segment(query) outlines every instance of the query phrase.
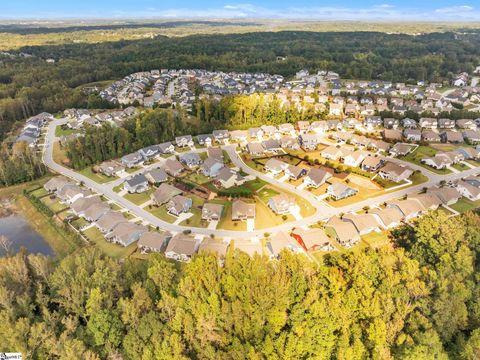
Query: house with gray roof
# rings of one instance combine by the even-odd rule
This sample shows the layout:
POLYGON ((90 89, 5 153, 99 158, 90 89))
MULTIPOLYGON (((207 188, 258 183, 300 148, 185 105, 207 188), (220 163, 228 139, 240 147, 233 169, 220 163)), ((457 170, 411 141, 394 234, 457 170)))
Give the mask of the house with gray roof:
POLYGON ((263 155, 265 150, 261 143, 255 142, 251 142, 246 145, 246 148, 248 152, 251 156, 259 156, 263 155))
POLYGON ((215 141, 225 143, 229 138, 229 131, 227 130, 215 130, 212 132, 213 138, 214 136, 215 141))
POLYGON ((167 159, 164 164, 164 169, 167 174, 173 177, 178 177, 185 169, 181 163, 178 160, 174 159, 167 159))
POLYGON ((144 174, 138 174, 128 179, 124 182, 124 189, 130 193, 140 193, 144 192, 149 189, 148 188, 148 180, 145 176, 144 174))
POLYGON ((358 192, 358 190, 350 187, 343 183, 339 182, 332 183, 334 184, 328 186, 327 190, 327 194, 336 201, 352 196, 356 195, 358 192))
POLYGON ((173 154, 175 150, 175 149, 174 145, 170 142, 165 142, 158 145, 157 144, 158 148, 160 154, 173 154))
POLYGON ((242 200, 237 199, 233 201, 232 208, 232 220, 235 221, 245 221, 248 219, 255 219, 255 203, 248 203, 242 200))
POLYGON ((112 231, 119 223, 126 222, 127 220, 120 212, 112 211, 111 210, 106 212, 96 221, 96 227, 103 233, 108 233, 112 231))
POLYGON ((169 241, 172 237, 171 233, 165 232, 161 233, 157 232, 148 231, 141 234, 137 242, 137 246, 141 253, 151 253, 160 252, 165 249, 169 241))
POLYGON ((177 157, 179 157, 179 161, 184 165, 190 168, 194 168, 198 166, 202 163, 202 160, 199 154, 195 152, 190 152, 188 153, 182 153, 177 157))
POLYGON ((156 168, 148 171, 144 173, 145 177, 148 181, 149 183, 154 184, 156 185, 164 182, 168 180, 168 176, 164 169, 162 168, 156 168))
POLYGON ((165 251, 165 256, 170 259, 173 259, 179 261, 188 262, 198 250, 198 242, 192 237, 183 233, 179 233, 172 237, 168 243, 167 247, 165 251))
POLYGON ((324 170, 325 169, 311 168, 305 178, 303 183, 308 187, 318 188, 322 185, 332 177, 332 174, 324 170))
POLYGON ((56 192, 66 185, 74 185, 69 179, 63 176, 57 176, 52 178, 45 183, 43 187, 47 192, 52 193, 56 192))
POLYGON ((202 219, 208 221, 216 221, 220 220, 223 212, 223 205, 219 204, 209 203, 205 203, 202 208, 202 219))
POLYGON ((175 140, 176 146, 181 147, 193 147, 194 145, 193 139, 191 135, 186 135, 182 136, 179 136, 175 138, 175 140))
POLYGON ((208 157, 201 166, 203 174, 208 177, 216 177, 224 166, 224 162, 216 158, 208 157))
POLYGON ((105 236, 108 241, 119 244, 125 247, 139 240, 140 236, 144 233, 148 231, 147 227, 135 223, 129 222, 122 222, 117 225, 112 231, 105 236))
POLYGON ((171 198, 168 202, 166 206, 167 211, 171 214, 178 217, 180 214, 188 212, 191 209, 192 205, 192 199, 181 195, 176 195, 171 198))
POLYGON ((161 153, 158 145, 150 145, 152 146, 145 147, 141 149, 138 151, 144 159, 146 161, 148 161, 153 159, 159 156, 161 153))
POLYGON ((145 160, 142 155, 138 152, 137 152, 130 154, 126 155, 121 158, 121 161, 123 165, 129 168, 135 167, 143 165, 143 164, 145 160))
POLYGON ((179 189, 171 185, 166 183, 162 183, 151 195, 151 201, 158 206, 162 205, 166 203, 175 196, 182 194, 183 192, 179 189))
POLYGON ((199 145, 208 147, 212 146, 214 139, 214 138, 213 134, 201 134, 197 136, 197 141, 199 145))

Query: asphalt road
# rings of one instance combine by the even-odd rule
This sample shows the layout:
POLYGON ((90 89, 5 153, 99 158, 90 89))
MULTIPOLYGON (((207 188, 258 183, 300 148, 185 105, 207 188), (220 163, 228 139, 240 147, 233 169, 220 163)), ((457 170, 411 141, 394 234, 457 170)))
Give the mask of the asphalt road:
MULTIPOLYGON (((361 210, 364 206, 370 206, 420 191, 423 187, 428 187, 438 184, 441 180, 449 181, 459 179, 466 176, 480 173, 480 168, 467 170, 456 174, 438 175, 419 166, 396 159, 388 159, 392 161, 403 163, 415 170, 420 170, 429 180, 425 183, 391 192, 347 206, 335 208, 318 199, 311 193, 305 190, 300 190, 289 184, 281 182, 251 168, 245 164, 237 153, 235 145, 227 145, 222 147, 230 157, 233 163, 247 173, 272 184, 286 191, 302 196, 316 208, 316 212, 311 216, 303 219, 289 222, 273 227, 252 231, 239 231, 190 227, 171 224, 162 220, 145 210, 129 201, 113 191, 113 187, 123 182, 119 180, 104 184, 100 184, 76 172, 53 161, 53 144, 58 140, 55 135, 56 127, 65 123, 66 119, 56 119, 49 123, 46 136, 43 157, 44 163, 53 171, 68 177, 78 182, 82 182, 87 187, 111 200, 127 210, 137 217, 142 219, 155 227, 172 232, 179 232, 190 229, 192 233, 208 236, 212 234, 218 237, 239 238, 249 238, 257 236, 261 236, 265 233, 275 233, 279 231, 288 231, 295 227, 308 226, 342 213, 361 210)), ((159 166, 158 163, 151 166, 159 166)), ((142 169, 137 172, 145 171, 142 169)))

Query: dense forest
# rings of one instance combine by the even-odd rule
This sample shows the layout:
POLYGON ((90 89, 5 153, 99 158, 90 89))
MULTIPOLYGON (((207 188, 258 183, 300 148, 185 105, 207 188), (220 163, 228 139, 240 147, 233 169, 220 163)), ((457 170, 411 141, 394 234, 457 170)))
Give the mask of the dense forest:
POLYGON ((130 41, 106 42, 95 44, 68 44, 56 46, 24 47, 18 50, 34 56, 29 58, 0 58, 0 138, 4 137, 15 122, 42 111, 56 112, 71 107, 84 107, 88 105, 87 100, 78 87, 93 82, 120 78, 133 72, 162 68, 200 68, 212 70, 260 72, 277 73, 289 77, 301 68, 334 70, 344 78, 367 79, 380 79, 406 82, 419 80, 442 81, 451 80, 452 75, 461 71, 471 72, 480 62, 480 32, 473 30, 467 33, 434 33, 416 36, 367 32, 264 32, 243 34, 213 35, 197 35, 171 38, 160 36, 153 39, 130 41), (58 60, 55 64, 45 63, 46 58, 58 60), (287 56, 287 61, 277 61, 277 56, 287 56))
POLYGON ((419 220, 414 228, 406 227, 394 232, 394 245, 373 249, 369 248, 326 255, 321 265, 316 265, 302 256, 284 252, 278 262, 257 256, 252 259, 242 253, 230 251, 222 268, 214 255, 200 254, 189 264, 173 264, 160 255, 152 255, 148 261, 130 260, 120 262, 99 253, 93 248, 87 248, 58 261, 43 256, 20 253, 0 259, 0 351, 20 351, 26 358, 93 359, 330 359, 478 359, 480 352, 480 284, 477 271, 480 264, 480 216, 470 213, 449 219, 442 213, 432 213, 419 220))

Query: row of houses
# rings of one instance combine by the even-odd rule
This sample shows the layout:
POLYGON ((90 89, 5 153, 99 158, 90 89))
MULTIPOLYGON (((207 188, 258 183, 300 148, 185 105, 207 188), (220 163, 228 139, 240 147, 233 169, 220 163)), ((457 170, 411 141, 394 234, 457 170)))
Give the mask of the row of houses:
POLYGON ((42 130, 46 125, 54 117, 49 113, 44 112, 29 118, 26 122, 23 128, 20 133, 15 140, 15 143, 25 142, 31 148, 36 147, 40 139, 42 130))
POLYGON ((456 150, 444 152, 437 152, 434 156, 422 158, 421 162, 436 169, 444 169, 461 162, 467 160, 480 160, 480 151, 474 148, 468 147, 460 148, 456 150))
POLYGON ((70 129, 78 130, 82 128, 86 125, 95 126, 99 126, 103 123, 108 123, 112 125, 119 126, 127 119, 139 113, 137 108, 131 106, 121 110, 110 111, 94 113, 87 109, 68 109, 64 111, 64 115, 68 120, 66 126, 70 129))

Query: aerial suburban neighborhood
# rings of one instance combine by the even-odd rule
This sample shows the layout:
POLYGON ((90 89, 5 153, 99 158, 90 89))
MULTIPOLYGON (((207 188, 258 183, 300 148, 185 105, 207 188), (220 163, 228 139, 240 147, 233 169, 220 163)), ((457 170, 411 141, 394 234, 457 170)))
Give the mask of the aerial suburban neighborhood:
POLYGON ((45 191, 66 207, 64 215, 86 237, 91 233, 119 246, 136 246, 139 253, 160 252, 175 260, 188 261, 200 249, 211 249, 224 255, 231 241, 239 248, 255 243, 257 252, 276 257, 280 247, 302 251, 316 261, 315 254, 353 247, 362 240, 375 239, 395 227, 439 207, 452 216, 461 212, 460 202, 480 200, 480 129, 480 119, 456 119, 416 116, 417 121, 403 115, 414 114, 446 115, 457 104, 477 106, 480 88, 452 79, 452 88, 444 91, 441 84, 420 82, 416 85, 375 81, 346 81, 328 70, 311 74, 305 70, 299 71, 294 79, 287 81, 281 76, 265 74, 229 73, 195 70, 153 70, 130 75, 99 92, 105 100, 124 107, 122 111, 94 112, 83 109, 69 109, 59 118, 45 112, 30 119, 16 140, 43 152, 45 164, 59 175, 44 184, 45 191), (81 173, 54 161, 54 152, 81 137, 86 127, 100 127, 104 122, 119 127, 124 120, 136 116, 146 108, 157 106, 183 107, 190 112, 194 97, 189 87, 193 79, 201 85, 201 96, 217 98, 234 94, 264 97, 265 101, 280 101, 281 106, 312 107, 323 116, 318 120, 236 129, 216 129, 209 134, 186 134, 95 165, 81 173), (377 115, 386 111, 396 114, 396 118, 377 115), (282 238, 282 244, 269 245, 282 238), (212 246, 201 246, 207 240, 212 246))

